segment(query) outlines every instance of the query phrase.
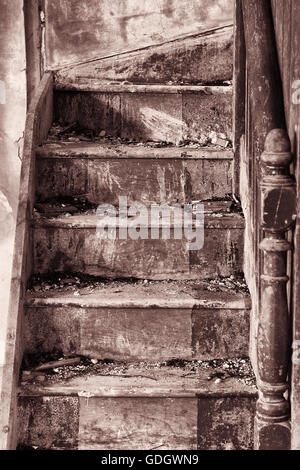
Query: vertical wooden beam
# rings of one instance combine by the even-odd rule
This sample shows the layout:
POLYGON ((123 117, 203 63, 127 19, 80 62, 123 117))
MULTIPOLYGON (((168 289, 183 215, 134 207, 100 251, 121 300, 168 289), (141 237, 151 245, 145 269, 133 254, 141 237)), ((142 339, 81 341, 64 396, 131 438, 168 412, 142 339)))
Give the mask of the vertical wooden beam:
POLYGON ((296 190, 295 181, 289 173, 289 169, 292 158, 290 142, 287 132, 281 129, 274 129, 268 134, 265 145, 265 150, 261 157, 262 178, 261 183, 261 217, 264 236, 259 248, 263 253, 263 272, 261 276, 261 304, 259 312, 257 346, 259 399, 257 403, 257 410, 255 426, 255 442, 257 450, 286 450, 290 448, 291 439, 290 426, 290 410, 289 401, 284 397, 289 385, 287 381, 290 362, 290 322, 286 284, 289 279, 287 275, 287 253, 292 248, 291 243, 286 239, 286 234, 294 224, 296 208, 296 190))
POLYGON ((243 10, 244 25, 247 61, 247 71, 249 86, 249 97, 255 123, 254 134, 254 150, 258 160, 264 148, 265 140, 268 134, 272 129, 281 128, 285 128, 285 120, 283 94, 281 78, 278 60, 276 42, 273 21, 271 5, 269 0, 243 0, 242 4, 243 10))
POLYGON ((40 82, 42 75, 41 46, 42 48, 42 31, 41 27, 39 1, 35 0, 24 0, 24 17, 25 27, 26 49, 26 64, 27 86, 27 102, 29 107, 31 101, 40 82))
MULTIPOLYGON (((251 322, 250 352, 255 371, 257 371, 256 345, 257 339, 258 317, 261 293, 260 276, 262 269, 262 253, 259 247, 262 237, 260 218, 260 180, 261 176, 259 160, 264 148, 265 140, 269 132, 275 128, 285 128, 285 122, 281 76, 278 61, 271 5, 270 0, 242 0, 243 19, 246 50, 246 130, 244 166, 246 165, 248 175, 249 201, 246 201, 247 211, 246 216, 248 229, 246 235, 245 246, 247 250, 245 258, 248 262, 248 268, 247 279, 251 292, 253 303, 251 322)), ((243 207, 245 203, 242 199, 243 207)))
POLYGON ((233 124, 234 146, 234 156, 235 154, 233 172, 233 191, 235 195, 240 196, 240 165, 241 139, 245 131, 246 94, 246 50, 244 32, 242 5, 242 0, 235 0, 234 36, 234 74, 233 83, 234 87, 233 106, 233 124))

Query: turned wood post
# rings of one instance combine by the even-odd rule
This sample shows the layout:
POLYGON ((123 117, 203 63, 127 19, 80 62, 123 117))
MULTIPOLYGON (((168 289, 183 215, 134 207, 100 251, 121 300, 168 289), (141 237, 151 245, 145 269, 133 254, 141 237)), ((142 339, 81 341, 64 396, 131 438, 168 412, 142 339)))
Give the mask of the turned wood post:
POLYGON ((291 321, 289 317, 287 290, 287 252, 293 248, 286 238, 286 232, 290 230, 294 223, 296 208, 296 195, 295 182, 289 171, 292 155, 290 151, 290 142, 286 131, 279 129, 274 129, 268 134, 261 160, 262 177, 261 182, 261 212, 262 227, 264 235, 259 247, 263 254, 263 272, 261 276, 261 298, 258 322, 257 355, 259 398, 257 404, 255 431, 255 444, 257 449, 265 450, 290 449, 290 408, 286 393, 288 389, 288 374, 290 363, 290 329, 291 321))

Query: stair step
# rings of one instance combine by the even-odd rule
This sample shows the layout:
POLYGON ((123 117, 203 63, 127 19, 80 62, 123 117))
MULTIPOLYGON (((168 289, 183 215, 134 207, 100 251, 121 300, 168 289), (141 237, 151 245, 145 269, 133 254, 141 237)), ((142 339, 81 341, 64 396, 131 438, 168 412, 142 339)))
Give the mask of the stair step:
POLYGON ((154 203, 189 203, 194 200, 221 198, 232 191, 232 179, 233 151, 214 148, 202 148, 198 149, 173 147, 155 148, 145 145, 136 145, 112 144, 108 141, 107 143, 68 143, 64 142, 47 144, 43 147, 37 149, 37 182, 36 191, 39 200, 46 200, 50 198, 79 196, 84 195, 88 201, 98 204, 103 203, 117 204, 119 196, 127 196, 129 204, 141 202, 147 205, 154 203))
POLYGON ((211 370, 196 366, 179 368, 156 364, 150 365, 145 363, 121 367, 109 365, 99 369, 96 375, 89 374, 66 379, 57 379, 53 375, 41 385, 35 384, 24 384, 19 391, 19 446, 35 446, 42 449, 61 448, 88 450, 140 450, 157 449, 162 450, 251 449, 253 445, 253 427, 255 404, 257 394, 254 385, 247 385, 240 378, 228 376, 225 380, 211 380, 212 374, 216 369, 211 370))
POLYGON ((58 84, 54 96, 54 110, 55 120, 63 125, 77 123, 84 128, 93 130, 97 133, 104 130, 110 134, 133 140, 144 141, 148 140, 170 142, 177 144, 183 141, 195 141, 204 144, 211 142, 212 134, 232 141, 232 86, 197 86, 155 85, 106 85, 95 79, 87 79, 83 82, 58 84))
MULTIPOLYGON (((201 249, 192 251, 179 225, 182 239, 174 239, 174 229, 178 228, 177 224, 170 227, 170 218, 164 217, 162 225, 170 229, 170 239, 163 239, 160 228, 159 239, 152 239, 148 218, 144 218, 140 222, 141 229, 147 239, 133 239, 131 234, 125 239, 121 239, 119 231, 124 230, 124 238, 126 234, 126 226, 135 231, 137 222, 135 217, 131 218, 115 217, 107 218, 111 239, 100 239, 97 232, 101 219, 96 215, 65 215, 55 218, 41 217, 38 213, 34 225, 34 274, 43 274, 54 272, 79 272, 92 275, 110 278, 132 278, 161 280, 166 279, 202 279, 218 276, 230 276, 243 272, 244 218, 239 214, 221 214, 206 215, 204 219, 204 230, 197 227, 197 241, 201 249), (201 240, 204 232, 204 246, 201 248, 201 240)), ((156 227, 160 227, 161 220, 156 227)))
POLYGON ((236 293, 230 290, 223 292, 212 292, 210 283, 197 281, 159 282, 118 282, 94 284, 82 288, 75 283, 71 288, 52 288, 47 283, 47 290, 37 289, 27 295, 24 324, 25 346, 25 355, 51 354, 58 351, 65 356, 76 354, 98 359, 129 360, 156 360, 160 361, 178 358, 188 360, 196 359, 201 360, 247 356, 249 339, 249 317, 251 305, 249 296, 243 293, 236 293))

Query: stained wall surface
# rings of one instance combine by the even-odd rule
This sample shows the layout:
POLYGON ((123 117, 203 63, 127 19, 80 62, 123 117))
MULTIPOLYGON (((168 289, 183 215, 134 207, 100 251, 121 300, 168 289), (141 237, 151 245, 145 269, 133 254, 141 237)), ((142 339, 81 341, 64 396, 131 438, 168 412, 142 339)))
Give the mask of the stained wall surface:
POLYGON ((93 0, 46 0, 46 61, 48 69, 54 69, 65 65, 83 62, 95 58, 99 58, 137 49, 147 46, 158 44, 177 38, 233 23, 233 0, 93 0))
POLYGON ((13 247, 17 206, 24 131, 25 127, 26 107, 26 68, 25 47, 23 2, 19 0, 1 0, 0 29, 0 383, 1 381, 1 366, 3 362, 4 342, 3 333, 6 329, 5 327, 7 318, 10 284, 13 247))

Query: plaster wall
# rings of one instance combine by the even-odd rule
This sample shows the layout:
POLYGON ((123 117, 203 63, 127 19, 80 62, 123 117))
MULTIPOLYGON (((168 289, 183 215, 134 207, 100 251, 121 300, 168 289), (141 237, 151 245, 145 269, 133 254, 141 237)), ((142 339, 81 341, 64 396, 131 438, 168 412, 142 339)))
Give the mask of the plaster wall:
MULTIPOLYGON (((4 345, 9 298, 13 249, 18 198, 20 174, 26 113, 26 63, 23 6, 22 0, 0 0, 0 373, 4 358, 4 345)), ((0 390, 1 388, 1 372, 0 374, 0 390)))
POLYGON ((87 61, 92 59, 106 57, 124 52, 138 49, 144 47, 163 43, 167 41, 233 23, 233 0, 113 0, 46 0, 45 7, 46 35, 45 40, 46 68, 51 69, 56 69, 63 66, 87 61))

